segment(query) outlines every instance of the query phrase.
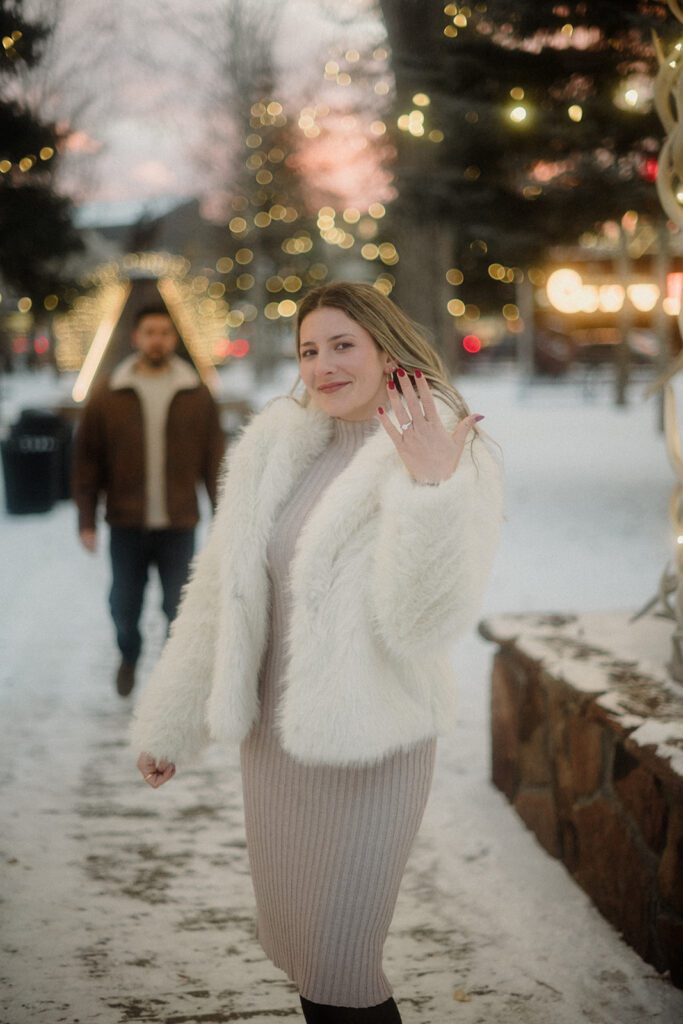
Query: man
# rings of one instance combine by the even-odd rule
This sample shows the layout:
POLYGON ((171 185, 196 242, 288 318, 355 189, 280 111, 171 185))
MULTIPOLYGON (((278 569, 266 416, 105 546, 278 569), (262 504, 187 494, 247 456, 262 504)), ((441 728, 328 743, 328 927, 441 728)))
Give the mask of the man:
POLYGON ((163 609, 169 623, 174 619, 194 549, 194 530, 199 517, 196 486, 202 480, 215 508, 218 470, 225 446, 215 401, 193 368, 174 353, 179 339, 172 320, 165 308, 145 307, 136 314, 132 339, 136 352, 119 364, 111 375, 99 383, 87 405, 75 438, 72 480, 73 496, 78 509, 80 541, 89 552, 96 549, 96 517, 100 493, 106 494, 106 519, 109 524, 112 579, 110 606, 122 659, 115 678, 118 694, 128 696, 135 684, 135 668, 142 648, 139 621, 150 564, 157 567, 163 591, 163 609))

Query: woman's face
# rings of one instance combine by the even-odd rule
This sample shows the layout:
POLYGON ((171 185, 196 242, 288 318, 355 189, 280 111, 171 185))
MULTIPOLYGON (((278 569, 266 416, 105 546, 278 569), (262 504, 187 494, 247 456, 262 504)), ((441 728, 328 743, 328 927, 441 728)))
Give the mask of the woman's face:
POLYGON ((340 309, 323 307, 309 313, 300 324, 299 353, 300 374, 313 404, 330 415, 347 420, 356 421, 371 418, 379 405, 386 405, 385 375, 394 365, 392 359, 377 346, 369 332, 340 309))

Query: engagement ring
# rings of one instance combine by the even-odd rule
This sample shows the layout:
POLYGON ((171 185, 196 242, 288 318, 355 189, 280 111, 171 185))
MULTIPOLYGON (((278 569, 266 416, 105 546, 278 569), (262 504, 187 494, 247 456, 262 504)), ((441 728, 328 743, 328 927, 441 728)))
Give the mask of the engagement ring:
POLYGON ((412 421, 405 424, 400 425, 400 429, 403 433, 404 432, 408 429, 413 427, 413 423, 412 421))

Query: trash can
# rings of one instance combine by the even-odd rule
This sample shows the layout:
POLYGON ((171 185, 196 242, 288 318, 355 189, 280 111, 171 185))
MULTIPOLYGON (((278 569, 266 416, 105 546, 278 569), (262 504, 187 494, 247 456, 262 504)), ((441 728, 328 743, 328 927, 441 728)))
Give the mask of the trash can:
POLYGON ((56 500, 65 500, 70 498, 71 494, 70 476, 73 432, 73 427, 70 420, 48 409, 41 409, 29 408, 21 411, 18 421, 14 429, 20 436, 43 437, 51 437, 57 441, 60 457, 59 461, 60 465, 56 495, 56 500))
POLYGON ((7 512, 13 514, 39 513, 49 511, 57 501, 69 496, 69 467, 71 440, 71 425, 61 417, 51 411, 30 409, 22 412, 18 421, 11 429, 9 437, 1 444, 7 512))

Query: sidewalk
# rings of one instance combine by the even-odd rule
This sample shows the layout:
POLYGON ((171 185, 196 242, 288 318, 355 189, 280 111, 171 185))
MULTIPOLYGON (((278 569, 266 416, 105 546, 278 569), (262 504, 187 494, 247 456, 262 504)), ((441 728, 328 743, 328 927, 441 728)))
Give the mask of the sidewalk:
MULTIPOLYGON (((127 1022, 303 1021, 295 986, 267 960, 255 939, 255 913, 244 835, 238 751, 213 748, 200 765, 155 792, 142 784, 125 740, 130 704, 115 696, 112 679, 117 662, 106 606, 108 566, 103 544, 94 559, 78 548, 72 509, 62 504, 46 516, 0 517, 3 621, 0 625, 4 827, 0 845, 4 886, 0 1014, 2 1024, 117 1024, 127 1022)), ((667 1024, 683 1019, 683 994, 627 947, 558 862, 548 856, 488 780, 488 677, 492 648, 474 635, 456 647, 461 715, 456 735, 440 742, 433 792, 408 866, 385 951, 385 967, 405 1024, 642 1024, 644 1020, 667 1024)), ((473 382, 465 395, 506 451, 509 492, 507 535, 484 612, 543 608, 636 606, 650 595, 667 552, 666 503, 670 480, 660 441, 651 429, 651 408, 621 411, 533 399, 524 412, 502 386, 473 382)), ((146 650, 140 675, 147 675, 164 639, 156 589, 145 609, 146 650)))

